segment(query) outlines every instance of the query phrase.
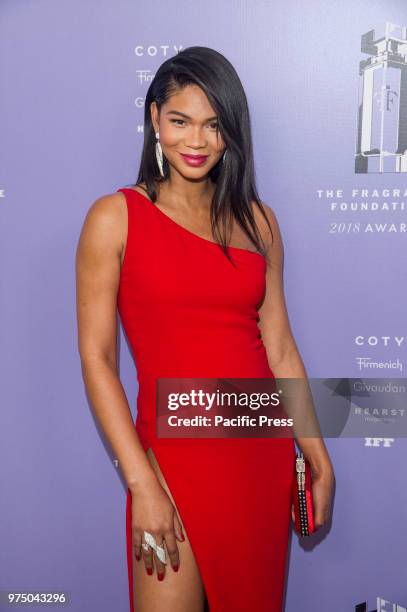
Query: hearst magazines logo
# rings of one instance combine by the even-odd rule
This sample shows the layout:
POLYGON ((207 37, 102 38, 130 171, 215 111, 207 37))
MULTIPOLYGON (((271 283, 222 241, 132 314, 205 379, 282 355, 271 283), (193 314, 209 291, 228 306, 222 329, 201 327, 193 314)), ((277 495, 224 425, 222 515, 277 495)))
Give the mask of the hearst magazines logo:
POLYGON ((375 35, 375 30, 370 30, 361 36, 361 51, 370 56, 359 62, 359 99, 357 121, 357 133, 355 159, 355 173, 407 172, 407 92, 404 84, 407 65, 407 27, 387 22, 384 29, 384 35, 375 35))

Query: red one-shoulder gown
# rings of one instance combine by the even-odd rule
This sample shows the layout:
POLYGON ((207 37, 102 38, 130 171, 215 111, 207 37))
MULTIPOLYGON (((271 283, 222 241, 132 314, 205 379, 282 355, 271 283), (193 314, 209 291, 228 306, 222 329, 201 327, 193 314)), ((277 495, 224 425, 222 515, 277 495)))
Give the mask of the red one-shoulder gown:
MULTIPOLYGON (((132 188, 120 188, 126 199, 128 218, 128 231, 117 301, 119 314, 135 360, 138 385, 136 429, 144 449, 152 448, 168 485, 187 533, 203 581, 210 612, 282 612, 289 534, 291 522, 291 493, 295 448, 293 438, 160 438, 155 434, 156 382, 159 378, 227 377, 236 378, 273 377, 259 329, 257 308, 265 291, 266 261, 262 255, 238 247, 229 247, 236 266, 231 264, 216 243, 197 235, 174 221, 148 198, 132 188)), ((134 612, 133 599, 133 558, 131 524, 131 492, 127 490, 126 533, 130 610, 134 612)))

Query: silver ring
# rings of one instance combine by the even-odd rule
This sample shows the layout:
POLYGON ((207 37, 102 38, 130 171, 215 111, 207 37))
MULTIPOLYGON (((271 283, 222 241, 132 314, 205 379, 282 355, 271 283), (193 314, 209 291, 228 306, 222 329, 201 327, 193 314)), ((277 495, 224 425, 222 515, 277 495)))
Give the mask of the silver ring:
MULTIPOLYGON (((145 545, 152 548, 156 553, 157 556, 162 563, 165 564, 167 563, 166 558, 166 552, 163 545, 157 545, 157 544, 154 537, 151 533, 144 531, 143 536, 146 543, 145 545)), ((144 548, 144 543, 143 546, 144 548)))
POLYGON ((146 531, 144 531, 143 534, 143 538, 145 543, 153 548, 156 546, 156 542, 154 536, 150 533, 146 531))
POLYGON ((157 556, 162 563, 165 564, 167 563, 166 558, 166 553, 165 549, 163 545, 159 546, 157 544, 155 553, 156 551, 157 556))

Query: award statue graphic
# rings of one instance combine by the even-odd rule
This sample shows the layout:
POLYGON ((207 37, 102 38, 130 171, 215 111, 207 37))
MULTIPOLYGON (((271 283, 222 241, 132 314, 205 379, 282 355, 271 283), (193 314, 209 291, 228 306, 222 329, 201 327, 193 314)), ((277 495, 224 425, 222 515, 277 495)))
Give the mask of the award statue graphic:
POLYGON ((361 61, 359 67, 359 93, 357 138, 355 158, 355 173, 407 172, 407 27, 386 22, 384 35, 376 38, 374 29, 362 35, 361 51, 372 56, 361 61))

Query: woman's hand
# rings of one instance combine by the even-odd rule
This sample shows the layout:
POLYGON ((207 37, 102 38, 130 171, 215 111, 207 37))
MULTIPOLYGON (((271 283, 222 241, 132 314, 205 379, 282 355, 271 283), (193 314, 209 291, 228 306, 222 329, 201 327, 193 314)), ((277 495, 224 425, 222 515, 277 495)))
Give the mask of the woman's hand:
POLYGON ((312 476, 312 489, 315 531, 317 530, 329 520, 330 515, 334 480, 334 475, 333 470, 329 469, 318 474, 312 476))
POLYGON ((171 563, 173 570, 178 572, 179 562, 179 555, 177 540, 184 541, 185 539, 182 533, 182 528, 175 508, 167 493, 155 477, 147 484, 132 491, 132 529, 133 545, 135 549, 136 559, 140 560, 143 556, 146 572, 151 575, 155 563, 158 579, 163 580, 165 573, 165 565, 159 559, 155 551, 150 546, 148 550, 142 548, 144 530, 150 533, 155 537, 158 546, 164 544, 167 550, 167 561, 171 563))
MULTIPOLYGON (((332 466, 328 465, 317 473, 312 473, 312 493, 313 501, 314 523, 315 532, 329 520, 330 515, 334 482, 335 478, 332 466)), ((294 505, 292 505, 291 511, 293 523, 295 519, 294 505)))

